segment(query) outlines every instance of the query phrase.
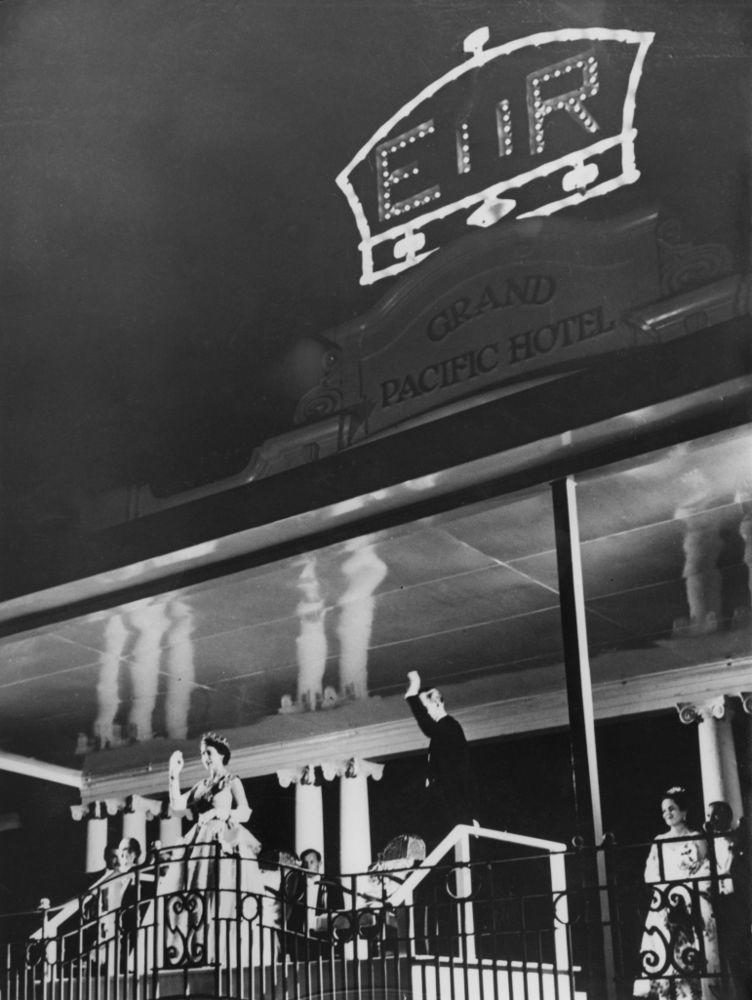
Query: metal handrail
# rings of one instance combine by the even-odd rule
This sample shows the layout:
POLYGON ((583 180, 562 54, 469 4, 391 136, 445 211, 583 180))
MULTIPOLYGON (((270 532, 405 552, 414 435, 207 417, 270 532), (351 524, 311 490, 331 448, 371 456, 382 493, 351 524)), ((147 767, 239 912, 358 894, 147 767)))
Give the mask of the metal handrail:
POLYGON ((436 865, 447 853, 452 848, 456 848, 467 837, 482 838, 536 848, 552 853, 566 853, 566 845, 560 842, 495 830, 474 825, 459 824, 454 827, 412 872, 404 882, 386 900, 392 906, 401 905, 412 894, 414 890, 430 873, 436 865))
POLYGON ((109 882, 124 877, 120 874, 112 871, 106 871, 88 887, 85 893, 78 895, 67 900, 62 903, 49 906, 40 906, 37 911, 43 916, 44 922, 42 926, 29 937, 34 940, 40 940, 44 937, 49 937, 51 932, 56 932, 59 926, 76 913, 80 907, 82 895, 90 894, 95 890, 104 886, 109 882), (54 916, 48 915, 54 912, 54 916))

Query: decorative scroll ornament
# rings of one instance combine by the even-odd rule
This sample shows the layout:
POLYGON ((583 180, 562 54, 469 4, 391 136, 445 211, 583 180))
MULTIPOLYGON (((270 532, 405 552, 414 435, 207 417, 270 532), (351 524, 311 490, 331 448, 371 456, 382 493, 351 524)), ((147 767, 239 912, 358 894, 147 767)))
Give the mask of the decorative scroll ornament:
POLYGON ((45 942, 41 940, 31 940, 26 944, 25 959, 25 963, 27 967, 33 969, 46 959, 46 953, 45 942))
POLYGON ((384 921, 385 909, 362 908, 356 910, 340 911, 333 915, 330 921, 329 930, 333 940, 338 944, 348 942, 358 938, 366 940, 378 940, 384 921))
POLYGON ((741 701, 742 707, 745 713, 752 715, 752 692, 740 692, 739 695, 741 701))
POLYGON ((352 756, 354 757, 337 760, 329 760, 322 763, 322 772, 325 780, 332 780, 338 777, 346 779, 352 779, 362 776, 379 781, 383 775, 384 765, 352 756))
POLYGON ((317 784, 316 777, 316 770, 319 765, 315 763, 313 764, 307 764, 298 768, 281 769, 277 771, 277 777, 281 787, 285 788, 295 784, 306 786, 313 786, 317 784))
POLYGON ((167 899, 165 910, 165 936, 168 943, 165 949, 166 965, 171 968, 185 968, 203 965, 206 960, 206 949, 205 940, 207 925, 207 915, 205 901, 200 892, 190 891, 173 894, 167 899))
POLYGON ((342 391, 336 387, 320 385, 311 390, 302 397, 298 404, 293 420, 296 425, 320 420, 338 413, 342 406, 342 391))
POLYGON ((342 363, 341 350, 337 345, 327 342, 321 357, 321 381, 302 396, 298 402, 294 416, 294 424, 299 425, 317 421, 341 412, 343 397, 341 385, 342 363))
POLYGON ((690 703, 677 703, 676 707, 682 724, 689 725, 696 721, 699 717, 699 714, 694 704, 690 703))
POLYGON ((240 916, 242 920, 252 922, 261 919, 262 910, 260 897, 251 893, 244 893, 241 899, 240 908, 240 916))
POLYGON ((721 695, 701 703, 677 703, 676 707, 679 714, 680 721, 684 724, 690 724, 696 721, 701 722, 706 719, 713 718, 717 720, 723 719, 727 710, 727 700, 725 695, 721 695))
POLYGON ((721 244, 705 244, 697 246, 681 242, 681 223, 676 219, 669 219, 659 225, 657 232, 661 278, 661 291, 665 296, 688 290, 728 275, 732 272, 734 264, 733 257, 729 249, 721 244))
POLYGON ((709 701, 705 707, 707 714, 718 720, 723 719, 726 713, 726 699, 724 695, 722 695, 710 701, 709 701))
POLYGON ((649 909, 651 914, 667 916, 665 920, 657 919, 647 927, 640 955, 640 962, 643 976, 653 979, 670 979, 674 977, 696 977, 706 972, 706 961, 698 947, 698 930, 702 925, 700 913, 701 898, 710 903, 707 894, 699 891, 696 883, 681 883, 674 882, 652 885, 649 909))

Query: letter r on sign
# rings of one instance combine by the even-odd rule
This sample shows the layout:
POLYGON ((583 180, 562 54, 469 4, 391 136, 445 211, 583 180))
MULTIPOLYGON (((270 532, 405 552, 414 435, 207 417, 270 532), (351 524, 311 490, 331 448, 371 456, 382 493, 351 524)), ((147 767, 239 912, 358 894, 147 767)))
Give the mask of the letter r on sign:
POLYGON ((596 96, 599 89, 597 60, 592 53, 587 52, 533 72, 527 76, 527 100, 530 150, 533 155, 543 153, 545 149, 544 126, 547 118, 556 111, 565 111, 588 132, 595 133, 601 128, 583 104, 586 98, 596 96), (578 75, 581 79, 581 86, 543 98, 542 92, 549 87, 552 81, 563 83, 574 81, 578 75))

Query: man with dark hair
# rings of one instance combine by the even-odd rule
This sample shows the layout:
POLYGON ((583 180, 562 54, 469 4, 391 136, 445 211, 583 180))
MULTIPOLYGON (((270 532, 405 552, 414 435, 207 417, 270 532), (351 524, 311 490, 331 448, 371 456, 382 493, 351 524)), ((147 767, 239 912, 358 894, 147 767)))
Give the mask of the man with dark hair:
MULTIPOLYGON (((121 932, 120 945, 120 963, 121 971, 125 970, 135 949, 140 919, 140 911, 145 895, 145 884, 141 879, 137 878, 133 870, 139 863, 142 852, 141 844, 135 837, 121 839, 117 849, 118 870, 121 875, 119 880, 121 892, 118 923, 121 932)), ((151 884, 153 896, 153 880, 151 884)))
POLYGON ((289 932, 285 940, 284 952, 297 959, 313 959, 327 952, 324 943, 329 937, 332 914, 344 909, 344 894, 340 883, 322 873, 322 854, 313 847, 302 851, 300 862, 303 869, 290 869, 286 874, 283 888, 285 901, 285 928, 289 932))
POLYGON ((312 923, 315 916, 321 916, 344 908, 344 895, 341 885, 336 881, 325 876, 322 871, 322 857, 319 851, 312 847, 302 852, 301 859, 302 865, 307 871, 307 902, 310 922, 312 923))
POLYGON ((431 819, 438 818, 444 827, 442 836, 459 823, 476 823, 478 813, 475 778, 470 761, 469 748, 461 724, 447 713, 441 693, 437 688, 422 689, 420 673, 410 670, 405 698, 421 730, 429 739, 426 781, 427 805, 431 819))

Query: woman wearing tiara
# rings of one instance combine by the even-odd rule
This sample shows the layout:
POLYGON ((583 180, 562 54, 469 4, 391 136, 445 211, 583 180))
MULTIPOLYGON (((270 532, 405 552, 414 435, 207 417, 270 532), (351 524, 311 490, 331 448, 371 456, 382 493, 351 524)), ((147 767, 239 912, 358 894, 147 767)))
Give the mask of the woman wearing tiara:
POLYGON ((711 904, 707 845, 700 832, 691 829, 687 822, 689 799, 685 788, 673 787, 666 792, 661 804, 662 816, 668 830, 656 836, 646 863, 644 878, 651 889, 651 897, 640 948, 641 979, 635 981, 634 996, 680 1000, 709 1000, 721 996, 718 976, 719 970, 716 923, 711 904))
MULTIPOLYGON (((180 791, 180 777, 184 764, 182 753, 178 750, 171 755, 169 763, 169 799, 172 810, 191 812, 194 823, 180 845, 166 851, 169 863, 160 887, 160 895, 197 891, 197 898, 191 902, 174 896, 171 911, 168 899, 167 929, 178 932, 169 950, 175 965, 183 961, 182 951, 191 937, 180 927, 191 907, 194 915, 203 912, 210 916, 216 913, 222 920, 236 918, 236 900, 241 899, 240 913, 249 920, 260 910, 260 898, 249 902, 248 893, 260 897, 264 891, 257 860, 261 844, 243 824, 250 818, 251 812, 240 778, 226 770, 231 754, 228 741, 213 733, 203 735, 200 746, 201 759, 207 774, 186 793, 180 791), (214 904, 218 893, 219 905, 214 904)), ((208 935, 204 946, 206 950, 192 958, 209 957, 212 935, 208 935)))

